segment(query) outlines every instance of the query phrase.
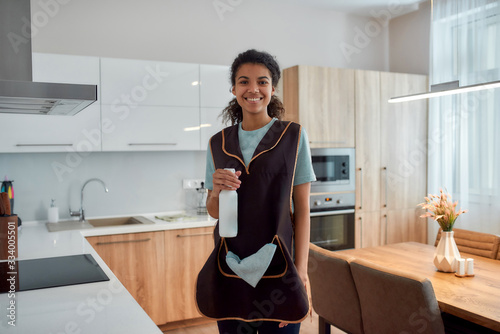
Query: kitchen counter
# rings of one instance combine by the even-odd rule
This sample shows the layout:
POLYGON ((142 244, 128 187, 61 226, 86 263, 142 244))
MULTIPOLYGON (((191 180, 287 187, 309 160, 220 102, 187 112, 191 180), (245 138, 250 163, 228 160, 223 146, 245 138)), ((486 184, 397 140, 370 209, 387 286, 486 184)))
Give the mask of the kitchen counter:
POLYGON ((170 213, 141 215, 155 222, 155 224, 106 227, 56 232, 48 232, 45 222, 24 222, 18 234, 19 260, 81 254, 90 253, 109 278, 109 281, 27 291, 15 292, 15 297, 10 299, 7 293, 0 294, 0 333, 39 333, 53 334, 68 333, 97 334, 104 333, 137 334, 162 333, 158 328, 124 287, 86 240, 86 236, 132 233, 212 226, 216 222, 207 216, 201 216, 197 219, 191 219, 187 221, 167 222, 153 217, 170 213), (11 326, 8 315, 13 313, 7 309, 12 301, 15 301, 15 326, 11 326))

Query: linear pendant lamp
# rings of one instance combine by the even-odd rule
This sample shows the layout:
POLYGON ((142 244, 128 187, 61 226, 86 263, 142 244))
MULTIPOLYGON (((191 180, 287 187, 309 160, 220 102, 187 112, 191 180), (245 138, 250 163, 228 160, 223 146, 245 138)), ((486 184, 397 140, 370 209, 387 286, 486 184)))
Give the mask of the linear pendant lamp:
POLYGON ((430 92, 416 94, 396 97, 391 98, 387 101, 390 103, 397 103, 401 102, 418 100, 442 96, 458 94, 482 90, 496 88, 500 87, 500 80, 460 87, 459 85, 459 81, 454 81, 440 84, 432 85, 430 92))

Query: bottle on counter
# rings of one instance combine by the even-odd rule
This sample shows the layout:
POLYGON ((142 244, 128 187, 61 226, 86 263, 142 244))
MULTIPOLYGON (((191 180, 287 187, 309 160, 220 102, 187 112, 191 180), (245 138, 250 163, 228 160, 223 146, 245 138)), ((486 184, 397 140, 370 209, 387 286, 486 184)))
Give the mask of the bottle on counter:
MULTIPOLYGON (((238 228, 238 196, 236 190, 221 190, 219 196, 219 233, 221 237, 229 238, 237 236, 238 228)), ((235 169, 231 168, 224 168, 234 173, 235 173, 235 169)))
POLYGON ((59 214, 58 207, 55 206, 55 199, 51 199, 51 205, 48 210, 48 222, 51 223, 57 223, 59 219, 59 214))

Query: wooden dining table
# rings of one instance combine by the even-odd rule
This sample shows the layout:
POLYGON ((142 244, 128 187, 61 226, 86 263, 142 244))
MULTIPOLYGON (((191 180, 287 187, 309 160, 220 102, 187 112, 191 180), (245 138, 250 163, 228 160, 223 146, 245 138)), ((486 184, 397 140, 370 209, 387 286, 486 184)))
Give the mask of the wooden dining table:
POLYGON ((357 258, 363 259, 384 266, 414 273, 426 277, 431 281, 439 306, 442 311, 478 324, 496 331, 500 331, 500 260, 496 260, 461 252, 461 258, 474 258, 474 277, 458 277, 453 273, 438 272, 433 262, 435 247, 431 245, 414 242, 405 242, 374 247, 343 250, 338 252, 357 258))

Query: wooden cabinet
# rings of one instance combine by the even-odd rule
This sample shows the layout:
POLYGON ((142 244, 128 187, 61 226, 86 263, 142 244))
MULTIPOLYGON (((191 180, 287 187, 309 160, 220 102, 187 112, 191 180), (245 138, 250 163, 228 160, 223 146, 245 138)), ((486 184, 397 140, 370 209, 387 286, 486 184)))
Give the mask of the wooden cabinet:
POLYGON ((88 241, 129 292, 157 325, 202 317, 197 310, 195 302, 195 283, 198 274, 213 248, 213 227, 175 230, 87 237, 88 241))
POLYGON ((383 211, 364 211, 356 210, 355 217, 355 244, 356 248, 369 247, 385 244, 386 236, 385 231, 386 233, 386 218, 382 212, 383 211))
POLYGON ((355 109, 354 70, 300 65, 285 69, 283 73, 283 100, 286 111, 286 119, 298 122, 306 128, 311 148, 324 147, 355 147, 355 109))
POLYGON ((165 248, 163 232, 149 232, 145 233, 137 233, 87 237, 87 239, 99 255, 129 292, 156 324, 161 324, 165 322, 166 314, 163 304, 167 289, 167 282, 165 272, 162 265, 166 260, 165 248))
POLYGON ((380 76, 381 98, 381 163, 384 168, 384 199, 383 203, 387 211, 387 243, 407 241, 416 241, 425 243, 427 239, 427 219, 418 217, 426 211, 416 205, 423 202, 427 192, 427 145, 428 103, 426 99, 417 101, 398 103, 388 103, 387 100, 391 97, 412 94, 427 91, 427 76, 410 74, 382 72, 380 76))
POLYGON ((198 274, 213 249, 214 245, 212 234, 213 230, 212 226, 205 228, 188 229, 165 231, 166 260, 165 264, 167 287, 167 294, 165 298, 167 315, 166 322, 172 322, 200 317, 195 302, 195 285, 198 274))
MULTIPOLYGON (((98 101, 73 116, 0 114, 0 123, 5 125, 2 130, 2 140, 0 144, 0 152, 89 152, 101 150, 100 106, 98 101)), ((87 84, 99 85, 99 58, 95 57, 33 53, 33 81, 44 82, 87 84)))
POLYGON ((368 247, 382 244, 409 241, 426 242, 426 220, 418 217, 423 213, 417 206, 426 194, 427 171, 427 104, 426 100, 391 104, 386 101, 391 97, 422 92, 427 89, 427 76, 418 75, 356 70, 356 219, 358 225, 363 226, 357 232, 356 247, 368 247))

